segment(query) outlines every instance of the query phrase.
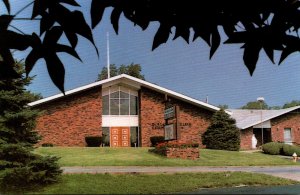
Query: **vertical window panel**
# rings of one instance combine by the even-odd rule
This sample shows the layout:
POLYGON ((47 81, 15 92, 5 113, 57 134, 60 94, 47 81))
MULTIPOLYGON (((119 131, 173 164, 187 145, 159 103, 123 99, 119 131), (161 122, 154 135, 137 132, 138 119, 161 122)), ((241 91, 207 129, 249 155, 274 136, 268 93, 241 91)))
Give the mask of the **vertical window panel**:
POLYGON ((130 95, 130 115, 138 115, 138 98, 136 96, 130 95))
POLYGON ((120 115, 129 115, 129 99, 120 99, 120 115))
POLYGON ((111 99, 110 102, 110 115, 119 115, 119 99, 111 99))
POLYGON ((109 115, 109 96, 107 95, 105 96, 103 96, 102 99, 102 114, 105 115, 109 115))

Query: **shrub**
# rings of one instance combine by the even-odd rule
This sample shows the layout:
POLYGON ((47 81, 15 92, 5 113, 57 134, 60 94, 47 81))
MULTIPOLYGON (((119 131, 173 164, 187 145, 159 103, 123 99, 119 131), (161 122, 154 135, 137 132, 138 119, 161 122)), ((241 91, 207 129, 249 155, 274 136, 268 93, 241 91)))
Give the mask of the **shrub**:
POLYGON ((274 155, 278 155, 283 153, 283 146, 286 144, 275 142, 270 142, 262 145, 262 149, 264 153, 274 155))
POLYGON ((55 145, 51 143, 44 143, 40 146, 45 147, 53 147, 55 145))
POLYGON ((235 119, 232 118, 222 109, 218 111, 213 115, 211 124, 202 136, 202 143, 207 146, 205 147, 211 149, 226 150, 235 151, 239 150, 240 146, 240 130, 236 127, 235 123, 236 123, 235 119))
POLYGON ((152 147, 154 147, 159 143, 161 143, 165 141, 165 140, 164 136, 153 136, 151 137, 150 138, 150 142, 151 140, 152 147))
POLYGON ((100 136, 88 136, 84 138, 86 139, 85 140, 86 142, 88 147, 99 147, 101 145, 102 141, 102 137, 100 136))
POLYGON ((300 147, 299 147, 292 145, 284 144, 283 147, 283 155, 288 156, 292 156, 294 152, 298 155, 296 156, 300 156, 300 147))

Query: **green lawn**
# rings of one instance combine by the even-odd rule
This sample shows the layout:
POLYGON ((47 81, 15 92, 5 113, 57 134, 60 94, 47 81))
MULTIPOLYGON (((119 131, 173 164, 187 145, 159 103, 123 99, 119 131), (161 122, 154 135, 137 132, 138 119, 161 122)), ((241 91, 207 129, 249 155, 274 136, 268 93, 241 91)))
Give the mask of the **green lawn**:
POLYGON ((251 153, 227 151, 216 150, 200 149, 200 158, 196 160, 170 159, 148 152, 148 148, 108 148, 70 147, 40 147, 33 152, 44 155, 55 155, 61 157, 59 161, 61 166, 252 166, 275 165, 296 165, 291 160, 283 159, 278 156, 267 155, 262 153, 251 153))
POLYGON ((124 174, 120 175, 114 174, 85 174, 63 175, 60 183, 49 186, 40 191, 34 191, 34 193, 41 194, 149 194, 183 192, 189 192, 200 188, 223 187, 229 187, 241 185, 282 185, 299 184, 298 182, 274 177, 261 174, 257 174, 237 172, 233 172, 217 173, 213 172, 211 173, 195 173, 173 174, 159 174, 155 175, 141 174, 124 174))

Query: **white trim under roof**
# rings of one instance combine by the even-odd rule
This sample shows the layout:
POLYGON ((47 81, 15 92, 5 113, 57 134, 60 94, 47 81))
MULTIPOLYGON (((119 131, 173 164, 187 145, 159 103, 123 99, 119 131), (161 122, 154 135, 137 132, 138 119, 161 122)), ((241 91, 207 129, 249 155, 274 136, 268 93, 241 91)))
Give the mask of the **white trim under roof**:
MULTIPOLYGON (((128 82, 133 84, 131 85, 138 85, 143 87, 148 88, 161 93, 166 94, 171 97, 182 100, 182 101, 190 103, 198 107, 201 107, 207 109, 207 110, 216 111, 220 110, 220 108, 187 96, 159 86, 143 80, 124 74, 122 74, 111 78, 99 81, 77 88, 70 90, 65 92, 65 95, 62 93, 32 102, 27 105, 32 106, 34 106, 54 100, 62 98, 66 96, 80 92, 89 89, 99 86, 105 85, 105 86, 109 85, 109 83, 120 83, 124 82, 128 83, 128 82)), ((229 111, 225 111, 229 114, 231 114, 231 112, 229 111)))

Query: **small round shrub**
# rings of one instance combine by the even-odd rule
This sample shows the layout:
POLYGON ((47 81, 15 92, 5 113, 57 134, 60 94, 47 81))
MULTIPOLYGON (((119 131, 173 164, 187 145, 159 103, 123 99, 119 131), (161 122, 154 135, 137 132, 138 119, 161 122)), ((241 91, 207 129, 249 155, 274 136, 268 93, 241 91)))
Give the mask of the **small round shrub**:
POLYGON ((100 136, 88 136, 84 138, 86 139, 85 140, 86 142, 88 147, 100 147, 100 146, 102 142, 102 137, 100 136))
POLYGON ((55 145, 51 143, 44 143, 40 146, 45 147, 53 147, 55 145))
POLYGON ((154 147, 159 143, 161 143, 165 141, 165 140, 164 136, 153 136, 151 137, 150 138, 150 142, 151 140, 152 147, 154 147))
POLYGON ((270 143, 263 144, 262 147, 263 152, 267 154, 276 155, 282 154, 283 146, 284 144, 283 143, 273 142, 268 142, 270 143))
POLYGON ((298 155, 296 156, 300 156, 300 147, 299 147, 292 145, 284 144, 283 147, 283 155, 288 156, 292 156, 294 152, 298 155))

